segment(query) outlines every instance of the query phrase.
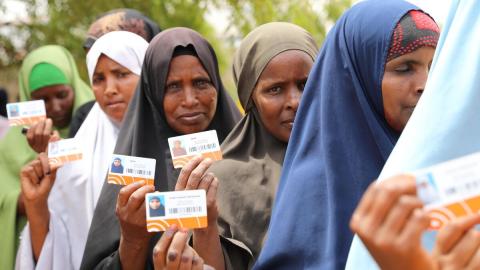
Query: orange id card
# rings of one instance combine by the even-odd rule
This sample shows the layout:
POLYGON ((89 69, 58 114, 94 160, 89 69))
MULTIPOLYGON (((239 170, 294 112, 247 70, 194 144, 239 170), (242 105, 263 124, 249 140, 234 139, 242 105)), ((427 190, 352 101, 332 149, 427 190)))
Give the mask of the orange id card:
POLYGON ((430 229, 437 230, 441 228, 451 220, 480 211, 480 153, 476 153, 438 164, 428 168, 414 172, 417 180, 417 193, 420 198, 425 204, 425 208, 429 213, 431 220, 430 229))
POLYGON ((214 160, 222 160, 222 154, 216 131, 214 130, 185 135, 174 137, 169 138, 168 141, 169 146, 173 162, 174 168, 180 168, 187 164, 189 160, 200 154, 202 156, 210 158, 214 160))
POLYGON ((17 126, 22 125, 27 126, 31 126, 42 120, 46 119, 46 113, 45 104, 43 100, 36 100, 32 101, 23 102, 15 103, 11 103, 7 104, 7 114, 10 126, 17 126))
POLYGON ((151 232, 165 231, 170 225, 176 224, 180 228, 196 229, 197 228, 203 228, 208 227, 206 201, 206 194, 205 190, 187 190, 183 191, 161 192, 148 193, 145 197, 146 208, 147 230, 151 232))
POLYGON ((49 162, 52 167, 60 167, 67 162, 71 162, 82 159, 83 155, 82 151, 80 147, 75 138, 65 139, 49 143, 48 148, 48 156, 49 162))
POLYGON ((120 155, 114 154, 112 156, 108 174, 107 179, 108 183, 113 184, 123 185, 127 185, 134 182, 143 181, 148 185, 154 185, 154 181, 156 161, 155 159, 120 155))

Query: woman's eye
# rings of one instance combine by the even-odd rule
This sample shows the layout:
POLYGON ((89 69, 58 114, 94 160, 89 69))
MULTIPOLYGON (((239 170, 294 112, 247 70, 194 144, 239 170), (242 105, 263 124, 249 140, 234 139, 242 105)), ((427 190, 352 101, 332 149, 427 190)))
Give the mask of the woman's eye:
POLYGON ((210 84, 210 82, 205 80, 197 80, 199 81, 195 81, 194 83, 197 88, 203 89, 207 88, 210 84))
POLYGON ((62 99, 66 98, 68 95, 67 91, 63 91, 57 94, 57 98, 62 99))
POLYGON ((173 83, 168 85, 167 84, 166 90, 167 92, 171 92, 176 91, 180 89, 180 85, 177 83, 173 83))
POLYGON ((266 93, 271 95, 275 95, 280 93, 282 89, 281 88, 280 86, 274 86, 276 87, 272 87, 266 90, 266 93))
POLYGON ((119 72, 117 75, 118 78, 123 78, 127 77, 130 73, 126 72, 119 72))
POLYGON ((409 72, 411 69, 410 65, 406 64, 402 65, 401 65, 395 68, 395 71, 401 73, 409 72))
POLYGON ((97 85, 101 83, 103 80, 103 78, 99 76, 100 77, 93 77, 92 85, 93 83, 93 85, 97 85))

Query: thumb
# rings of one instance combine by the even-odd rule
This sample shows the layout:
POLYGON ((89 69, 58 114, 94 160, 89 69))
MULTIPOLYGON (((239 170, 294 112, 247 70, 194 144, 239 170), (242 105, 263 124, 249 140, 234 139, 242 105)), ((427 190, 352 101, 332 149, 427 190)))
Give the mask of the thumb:
POLYGON ((49 142, 52 142, 59 141, 61 138, 58 131, 56 130, 54 130, 52 135, 51 136, 49 140, 49 142))

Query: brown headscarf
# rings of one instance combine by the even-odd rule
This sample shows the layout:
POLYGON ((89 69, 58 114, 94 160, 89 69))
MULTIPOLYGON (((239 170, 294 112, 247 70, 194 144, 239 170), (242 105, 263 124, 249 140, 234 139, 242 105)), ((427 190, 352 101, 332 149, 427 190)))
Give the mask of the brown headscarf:
MULTIPOLYGON (((269 62, 280 53, 290 50, 299 50, 308 54, 314 62, 318 49, 312 36, 304 29, 293 24, 282 22, 273 22, 261 26, 252 31, 242 42, 234 58, 233 71, 238 90, 238 95, 246 114, 236 126, 222 144, 223 160, 214 164, 211 169, 220 181, 217 198, 220 212, 219 220, 220 232, 224 237, 239 241, 247 246, 256 258, 260 252, 270 219, 271 211, 281 171, 287 144, 280 141, 267 131, 251 98, 252 93, 259 77, 269 62)), ((226 241, 222 241, 227 262, 231 264, 236 268, 244 268, 253 262, 250 257, 246 263, 245 257, 239 261, 237 252, 229 246, 226 241)))
POLYGON ((133 9, 115 9, 100 15, 93 24, 92 23, 87 33, 87 37, 83 45, 85 49, 89 49, 97 39, 108 32, 117 31, 126 31, 134 33, 144 38, 149 43, 153 38, 156 35, 161 31, 158 25, 149 18, 138 11, 133 9))
MULTIPOLYGON (((156 190, 161 191, 173 190, 180 170, 174 170, 167 139, 171 137, 180 135, 169 126, 164 115, 163 102, 166 81, 171 60, 174 56, 176 49, 191 48, 204 67, 217 91, 217 106, 215 115, 207 130, 216 130, 221 143, 241 117, 236 106, 224 88, 219 74, 217 58, 211 45, 198 33, 188 28, 172 28, 161 33, 152 40, 146 53, 139 84, 130 104, 121 129, 118 138, 114 153, 119 154, 156 159, 155 184, 156 190)), ((120 263, 117 250, 119 245, 120 231, 118 220, 115 214, 115 206, 120 186, 105 183, 96 207, 90 230, 82 263, 81 269, 93 269, 94 267, 110 265, 120 266, 120 263)), ((153 237, 151 243, 152 251, 158 237, 153 237)), ((148 267, 152 267, 151 256, 149 256, 148 267)))

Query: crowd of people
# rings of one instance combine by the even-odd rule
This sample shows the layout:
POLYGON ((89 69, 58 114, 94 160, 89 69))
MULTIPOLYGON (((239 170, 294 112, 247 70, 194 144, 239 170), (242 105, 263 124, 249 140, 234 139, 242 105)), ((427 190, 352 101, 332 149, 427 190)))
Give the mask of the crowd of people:
MULTIPOLYGON (((44 100, 47 118, 28 128, 10 126, 0 140, 0 224, 2 228, 0 269, 345 269, 355 255, 371 258, 375 263, 350 269, 480 269, 480 233, 473 228, 480 223, 480 215, 475 214, 453 221, 433 236, 434 242, 430 250, 422 244, 422 237, 431 222, 417 194, 415 178, 404 173, 376 181, 424 93, 438 91, 426 86, 433 63, 444 54, 442 46, 454 31, 442 32, 432 17, 411 3, 404 1, 365 0, 356 4, 344 13, 329 32, 323 45, 319 46, 309 32, 293 23, 273 22, 260 25, 243 38, 233 58, 233 75, 241 108, 236 104, 223 85, 216 54, 210 43, 194 29, 176 27, 162 30, 150 19, 135 10, 121 9, 102 14, 90 27, 84 44, 89 84, 81 79, 71 54, 60 45, 46 45, 27 53, 19 72, 19 101, 44 100), (157 191, 198 190, 206 190, 208 228, 189 230, 174 224, 161 233, 147 232, 145 195, 157 191), (219 162, 198 155, 180 169, 174 168, 167 138, 216 129, 223 156, 219 162), (114 154, 156 159, 154 186, 139 181, 125 186, 110 184, 105 180, 114 154), (56 168, 48 162, 48 144, 64 138, 75 138, 83 153, 82 159, 56 168), (358 248, 355 233, 364 245, 358 248)), ((464 0, 469 6, 450 16, 449 21, 462 21, 465 10, 480 10, 480 5, 464 0)), ((160 205, 164 216, 165 209, 158 196, 151 199, 160 205)), ((471 57, 480 56, 480 44, 471 57)))

